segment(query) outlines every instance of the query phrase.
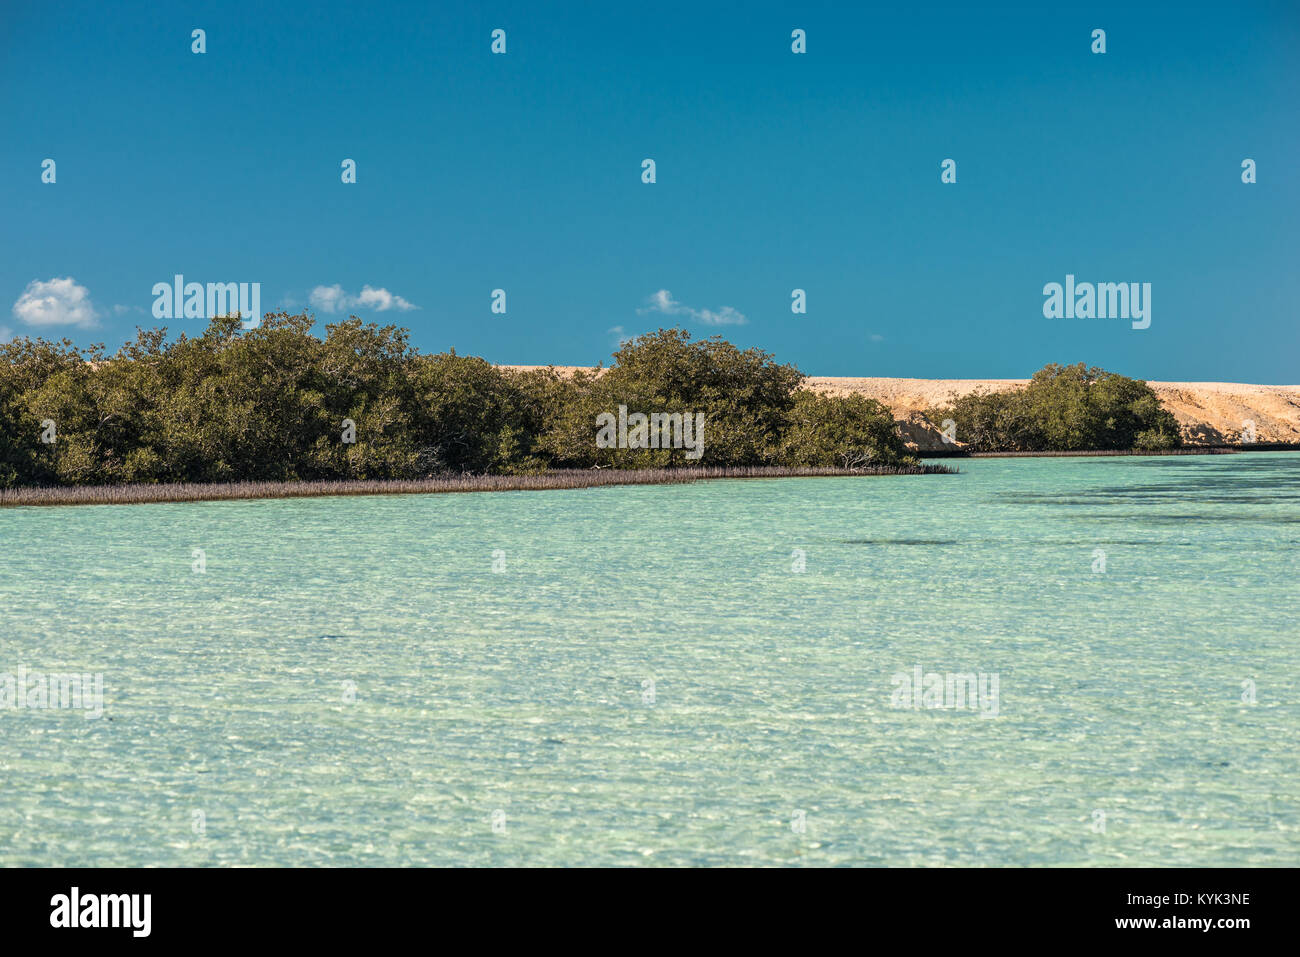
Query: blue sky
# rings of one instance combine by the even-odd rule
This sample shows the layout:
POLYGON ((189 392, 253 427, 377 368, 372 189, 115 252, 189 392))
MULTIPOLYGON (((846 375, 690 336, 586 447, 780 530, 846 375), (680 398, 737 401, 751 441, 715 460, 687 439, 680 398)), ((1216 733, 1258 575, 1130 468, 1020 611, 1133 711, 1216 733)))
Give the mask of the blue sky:
MULTIPOLYGON (((455 349, 504 363, 592 364, 607 357, 620 337, 675 324, 769 350, 810 374, 1021 378, 1050 361, 1084 361, 1148 379, 1300 383, 1300 184, 1300 4, 1005 3, 983 11, 964 4, 672 3, 60 3, 4 0, 0 23, 0 335, 35 333, 117 345, 154 320, 152 286, 181 272, 191 282, 260 281, 263 311, 330 302, 365 319, 407 325, 422 351, 455 349), (1152 323, 1043 318, 1043 286, 1070 273, 1080 281, 1152 283, 1152 323), (790 313, 792 289, 807 290, 807 315, 790 313), (344 158, 358 162, 357 184, 339 182, 344 158), (806 29, 808 53, 791 53, 792 29, 806 29), (489 311, 494 288, 507 290, 506 315, 489 311), (490 33, 506 29, 507 54, 492 55, 490 33), (957 183, 939 182, 943 159, 957 161, 957 183), (1256 160, 1258 183, 1241 183, 1241 161, 1256 160), (1106 30, 1107 53, 1090 52, 1092 29, 1106 30), (191 53, 192 29, 206 30, 207 53, 191 53), (641 161, 656 160, 657 183, 641 183, 641 161), (43 159, 56 160, 57 183, 41 183, 43 159)), ((203 320, 170 320, 172 332, 201 330, 203 320)))

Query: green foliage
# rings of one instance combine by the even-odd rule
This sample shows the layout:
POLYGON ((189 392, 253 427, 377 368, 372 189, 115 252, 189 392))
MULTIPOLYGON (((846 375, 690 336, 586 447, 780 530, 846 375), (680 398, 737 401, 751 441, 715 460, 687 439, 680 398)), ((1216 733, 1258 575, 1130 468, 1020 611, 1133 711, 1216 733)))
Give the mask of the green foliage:
POLYGON ((790 415, 781 448, 781 464, 792 467, 817 466, 853 469, 915 465, 917 460, 910 456, 896 427, 892 412, 876 400, 859 395, 833 397, 801 389, 796 395, 796 404, 790 415))
POLYGON ((613 368, 593 374, 576 374, 570 381, 570 392, 541 438, 540 447, 558 464, 571 467, 647 468, 686 465, 730 466, 779 464, 780 439, 803 377, 793 366, 774 364, 771 355, 758 349, 741 350, 718 337, 695 341, 682 329, 661 329, 623 344, 615 353, 613 368), (631 413, 678 413, 704 416, 703 458, 686 459, 687 449, 641 449, 597 448, 594 423, 601 413, 617 414, 620 404, 631 413))
POLYGON ((415 360, 411 372, 415 411, 414 433, 419 439, 418 459, 421 475, 448 472, 473 473, 496 473, 534 469, 545 464, 531 453, 536 421, 525 414, 527 400, 510 376, 481 358, 457 356, 454 352, 415 360))
POLYGON ((33 436, 36 423, 27 416, 19 394, 10 383, 0 379, 0 488, 14 488, 21 484, 23 479, 33 476, 35 472, 33 436))
POLYGON ((1024 390, 995 393, 979 392, 955 399, 950 407, 929 412, 928 418, 935 423, 949 417, 957 423, 957 439, 973 451, 1065 451, 1135 449, 1154 450, 1174 448, 1181 444, 1180 432, 1173 415, 1163 408, 1152 389, 1144 382, 1079 363, 1071 366, 1051 364, 1038 371, 1024 390))

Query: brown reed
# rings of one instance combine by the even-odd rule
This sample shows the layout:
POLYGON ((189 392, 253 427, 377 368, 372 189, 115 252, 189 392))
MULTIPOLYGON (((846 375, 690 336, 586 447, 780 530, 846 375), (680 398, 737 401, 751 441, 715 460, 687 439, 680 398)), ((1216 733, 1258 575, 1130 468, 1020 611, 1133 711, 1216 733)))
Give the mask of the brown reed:
POLYGON ((448 475, 416 480, 257 481, 230 483, 191 483, 40 487, 0 489, 0 507, 11 506, 131 504, 304 497, 578 489, 602 486, 689 483, 702 480, 812 477, 951 474, 957 470, 946 466, 922 465, 848 470, 834 468, 732 467, 620 470, 607 469, 565 470, 519 475, 448 475))

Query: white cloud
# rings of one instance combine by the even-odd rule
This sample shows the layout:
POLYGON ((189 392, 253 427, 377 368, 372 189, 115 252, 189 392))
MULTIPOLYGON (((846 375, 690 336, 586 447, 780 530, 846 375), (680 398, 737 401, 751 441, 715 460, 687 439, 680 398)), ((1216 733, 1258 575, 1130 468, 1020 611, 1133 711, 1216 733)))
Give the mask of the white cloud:
POLYGON ((747 322, 746 317, 732 306, 722 306, 719 310, 699 309, 687 306, 673 299, 672 294, 666 289, 661 289, 648 298, 648 307, 637 310, 639 314, 655 312, 671 315, 681 315, 708 325, 741 325, 747 322))
POLYGON ((12 308, 14 317, 31 326, 48 326, 71 325, 86 328, 96 325, 97 315, 86 288, 70 277, 42 281, 32 280, 12 308))
POLYGON ((661 289, 650 297, 651 308, 659 311, 668 312, 676 308, 678 304, 673 299, 670 292, 665 289, 661 289))
POLYGON ((313 289, 310 295, 310 302, 313 307, 320 311, 332 313, 338 311, 341 302, 346 299, 346 295, 341 285, 336 284, 332 286, 318 286, 313 289))
POLYGON ((394 309, 401 311, 408 311, 418 308, 402 297, 392 293, 385 288, 374 288, 367 284, 362 289, 358 296, 349 295, 339 283, 331 286, 318 286, 313 289, 310 296, 310 303, 317 311, 332 313, 357 308, 379 311, 388 311, 394 309))
POLYGON ((378 311, 385 311, 395 308, 402 311, 412 310, 416 307, 404 299, 391 293, 385 288, 375 289, 366 284, 358 298, 358 304, 364 308, 372 308, 378 311))
POLYGON ((607 329, 607 334, 616 338, 619 346, 621 346, 625 343, 632 340, 634 336, 627 333, 622 325, 618 325, 607 329))
POLYGON ((4 326, 0 326, 0 343, 7 343, 12 339, 13 331, 8 327, 4 326))

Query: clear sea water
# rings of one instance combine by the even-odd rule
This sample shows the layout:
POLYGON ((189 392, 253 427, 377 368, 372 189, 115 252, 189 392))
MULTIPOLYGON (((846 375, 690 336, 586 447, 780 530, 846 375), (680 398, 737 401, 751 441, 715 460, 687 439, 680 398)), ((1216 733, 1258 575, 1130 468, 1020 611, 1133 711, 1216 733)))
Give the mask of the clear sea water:
POLYGON ((0 510, 0 670, 102 672, 104 717, 67 710, 0 709, 0 865, 1295 865, 1300 863, 1300 612, 1300 454, 968 460, 956 476, 762 480, 560 491, 0 510), (894 707, 895 675, 926 672, 998 675, 997 717, 957 708, 894 707), (205 550, 206 572, 194 572, 193 549, 205 550))

